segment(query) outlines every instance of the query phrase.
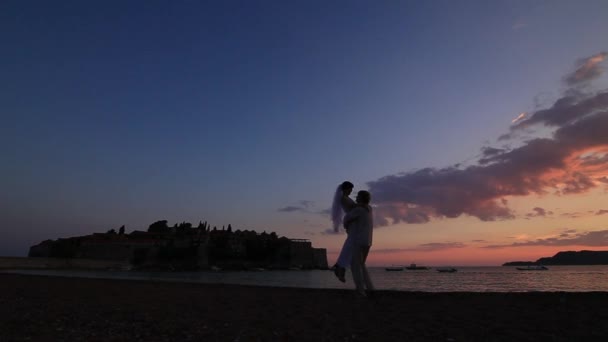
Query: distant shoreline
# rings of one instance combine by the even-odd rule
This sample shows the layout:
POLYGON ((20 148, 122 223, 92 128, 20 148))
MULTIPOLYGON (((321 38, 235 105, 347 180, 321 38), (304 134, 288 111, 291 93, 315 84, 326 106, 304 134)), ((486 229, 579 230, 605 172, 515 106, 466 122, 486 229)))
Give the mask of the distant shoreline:
MULTIPOLYGON (((102 260, 71 258, 56 258, 34 257, 4 257, 0 256, 0 270, 22 269, 25 270, 29 269, 50 270, 80 270, 103 271, 129 270, 132 267, 128 261, 102 260)), ((508 262, 501 265, 455 265, 455 267, 488 267, 511 266, 519 266, 538 265, 538 261, 514 261, 508 262)), ((545 265, 560 266, 585 266, 608 265, 608 263, 604 264, 557 264, 545 263, 545 265)), ((369 267, 376 268, 384 268, 387 266, 379 265, 369 267)), ((433 269, 439 267, 432 265, 428 268, 433 269)))
POLYGON ((585 266, 608 265, 608 251, 600 251, 582 250, 580 251, 561 251, 550 257, 544 257, 534 261, 513 261, 504 263, 502 266, 526 266, 539 265, 572 266, 585 266))
POLYGON ((55 269, 78 270, 116 270, 125 269, 129 264, 128 262, 124 262, 109 260, 98 260, 70 258, 19 257, 0 257, 0 269, 55 269))

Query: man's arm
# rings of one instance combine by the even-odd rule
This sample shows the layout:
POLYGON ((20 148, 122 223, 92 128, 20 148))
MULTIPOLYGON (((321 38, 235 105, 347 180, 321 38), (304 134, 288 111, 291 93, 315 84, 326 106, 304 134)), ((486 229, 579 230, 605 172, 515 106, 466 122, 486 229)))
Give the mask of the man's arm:
POLYGON ((349 212, 356 207, 356 203, 351 199, 347 196, 343 196, 341 199, 341 203, 342 207, 345 212, 349 212))
POLYGON ((345 215, 343 220, 344 224, 345 227, 351 223, 352 222, 356 220, 360 217, 362 213, 361 210, 363 208, 357 207, 353 209, 350 212, 345 215))

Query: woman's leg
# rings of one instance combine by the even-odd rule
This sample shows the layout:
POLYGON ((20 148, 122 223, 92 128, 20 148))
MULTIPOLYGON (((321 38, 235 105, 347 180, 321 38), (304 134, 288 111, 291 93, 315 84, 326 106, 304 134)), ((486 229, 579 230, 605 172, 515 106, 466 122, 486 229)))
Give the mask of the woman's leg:
POLYGON ((350 267, 352 256, 352 240, 351 235, 347 235, 337 261, 334 267, 334 274, 341 282, 345 282, 346 280, 345 278, 346 268, 350 267))
POLYGON ((353 254, 353 249, 352 238, 350 234, 347 234, 347 238, 345 240, 336 264, 337 265, 343 268, 348 268, 351 266, 351 262, 353 254))

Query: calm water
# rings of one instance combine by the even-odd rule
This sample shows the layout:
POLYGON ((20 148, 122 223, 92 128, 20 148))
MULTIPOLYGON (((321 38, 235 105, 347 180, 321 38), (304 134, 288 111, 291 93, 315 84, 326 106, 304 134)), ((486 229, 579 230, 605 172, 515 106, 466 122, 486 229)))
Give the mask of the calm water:
MULTIPOLYGON (((447 292, 461 291, 480 292, 577 291, 608 291, 608 266, 549 266, 549 271, 519 271, 512 267, 458 267, 458 273, 440 273, 435 270, 388 272, 381 268, 370 268, 371 276, 377 289, 406 291, 447 292)), ((337 288, 350 289, 354 286, 349 273, 346 284, 339 282, 331 271, 289 271, 235 272, 121 272, 34 270, 11 270, 2 273, 11 273, 64 276, 71 277, 130 279, 204 283, 214 283, 313 288, 337 288)))

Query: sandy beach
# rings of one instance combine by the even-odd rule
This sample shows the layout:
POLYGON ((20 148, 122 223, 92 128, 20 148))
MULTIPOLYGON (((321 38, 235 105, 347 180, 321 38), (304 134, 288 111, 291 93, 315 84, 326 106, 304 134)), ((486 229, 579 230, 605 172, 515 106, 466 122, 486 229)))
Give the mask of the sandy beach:
POLYGON ((366 299, 357 299, 351 291, 322 289, 304 289, 119 280, 104 280, 1 274, 0 279, 0 340, 5 341, 232 341, 574 341, 605 341, 608 335, 608 293, 434 293, 381 291, 366 299))

